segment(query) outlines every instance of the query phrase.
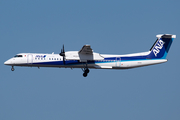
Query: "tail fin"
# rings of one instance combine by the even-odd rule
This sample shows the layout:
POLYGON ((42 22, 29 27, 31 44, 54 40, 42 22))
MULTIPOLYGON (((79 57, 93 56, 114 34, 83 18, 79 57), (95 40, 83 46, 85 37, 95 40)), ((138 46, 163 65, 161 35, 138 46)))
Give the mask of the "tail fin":
POLYGON ((157 35, 156 37, 158 38, 154 44, 151 48, 150 51, 151 51, 149 55, 146 57, 149 59, 165 59, 172 43, 174 38, 176 38, 176 35, 165 34, 163 35, 157 35))

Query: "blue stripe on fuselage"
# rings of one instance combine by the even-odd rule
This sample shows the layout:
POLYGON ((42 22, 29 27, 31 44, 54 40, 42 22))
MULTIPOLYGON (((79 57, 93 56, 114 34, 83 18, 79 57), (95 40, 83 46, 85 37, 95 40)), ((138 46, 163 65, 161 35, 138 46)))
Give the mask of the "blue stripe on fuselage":
POLYGON ((134 56, 132 57, 113 57, 103 59, 105 60, 117 60, 115 59, 120 58, 121 61, 129 60, 127 61, 132 60, 142 60, 147 58, 147 56, 134 56))
MULTIPOLYGON (((104 58, 104 60, 94 61, 90 60, 92 61, 87 61, 88 64, 104 63, 112 63, 117 61, 117 58, 121 58, 120 60, 121 62, 130 61, 137 61, 146 60, 150 60, 145 58, 147 58, 147 56, 134 56, 132 57, 116 57, 104 58)), ((45 62, 31 63, 34 65, 58 65, 56 66, 60 65, 64 65, 63 61, 48 61, 50 62, 45 62)), ((65 65, 78 65, 85 64, 83 63, 78 60, 66 60, 65 63, 65 65)))

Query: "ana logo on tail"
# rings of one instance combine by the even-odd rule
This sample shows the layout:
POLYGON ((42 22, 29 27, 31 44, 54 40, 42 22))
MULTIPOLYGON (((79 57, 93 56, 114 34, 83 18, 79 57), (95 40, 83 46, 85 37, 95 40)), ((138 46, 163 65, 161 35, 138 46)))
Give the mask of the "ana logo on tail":
POLYGON ((157 57, 157 55, 163 47, 163 45, 166 43, 161 40, 159 40, 155 47, 154 46, 153 52, 156 57, 157 57))

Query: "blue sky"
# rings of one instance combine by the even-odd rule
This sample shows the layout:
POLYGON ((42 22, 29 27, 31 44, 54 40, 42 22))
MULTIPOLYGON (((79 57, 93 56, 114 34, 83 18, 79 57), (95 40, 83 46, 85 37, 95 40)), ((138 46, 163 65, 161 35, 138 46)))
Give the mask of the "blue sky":
POLYGON ((1 39, 0 49, 1 56, 0 63, 0 119, 3 120, 41 120, 39 119, 48 120, 85 120, 97 120, 101 119, 106 120, 114 119, 133 120, 157 120, 161 119, 166 120, 180 120, 180 98, 179 91, 180 93, 179 54, 179 47, 180 9, 179 7, 180 1, 176 0, 153 0, 149 1, 139 0, 134 1, 130 0, 123 1, 115 0, 96 0, 86 1, 88 0, 65 1, 53 0, 55 1, 41 0, 37 1, 33 0, 0 0, 0 41, 1 39), (167 56, 168 62, 157 65, 127 70, 98 70, 92 69, 87 78, 83 78, 81 69, 49 68, 44 68, 16 67, 14 72, 11 71, 9 66, 5 66, 4 62, 16 54, 24 52, 35 53, 59 53, 64 43, 66 51, 79 50, 86 44, 90 44, 93 50, 98 53, 119 54, 124 54, 148 51, 155 41, 157 34, 164 34, 166 33, 178 35, 174 41, 167 56))

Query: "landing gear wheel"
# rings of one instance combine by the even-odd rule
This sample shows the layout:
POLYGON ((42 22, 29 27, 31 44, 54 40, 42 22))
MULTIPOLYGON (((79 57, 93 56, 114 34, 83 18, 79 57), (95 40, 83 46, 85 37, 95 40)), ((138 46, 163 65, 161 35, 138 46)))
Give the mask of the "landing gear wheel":
POLYGON ((88 77, 87 76, 90 71, 88 68, 87 63, 85 63, 85 65, 83 69, 82 69, 84 73, 83 74, 84 77, 88 77))
POLYGON ((83 73, 83 76, 86 77, 87 77, 87 73, 83 73))
POLYGON ((89 73, 90 70, 87 68, 85 71, 85 73, 89 73))
POLYGON ((15 70, 13 66, 12 65, 11 71, 14 71, 15 70))

